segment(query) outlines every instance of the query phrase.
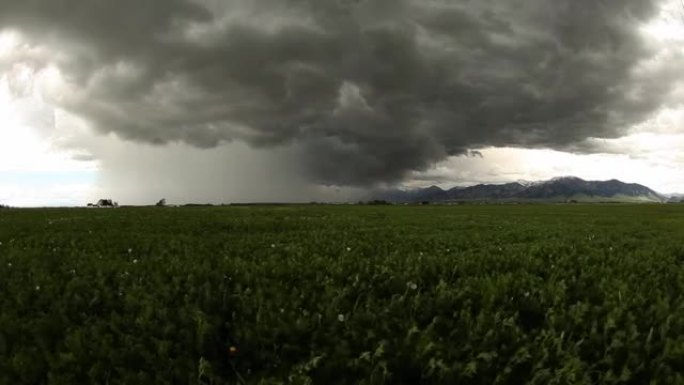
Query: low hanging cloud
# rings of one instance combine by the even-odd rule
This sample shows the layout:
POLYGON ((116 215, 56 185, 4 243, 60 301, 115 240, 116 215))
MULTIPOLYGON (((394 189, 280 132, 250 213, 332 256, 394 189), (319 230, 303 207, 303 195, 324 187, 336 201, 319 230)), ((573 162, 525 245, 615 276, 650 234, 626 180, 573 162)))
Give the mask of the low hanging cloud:
POLYGON ((162 145, 181 141, 205 149, 236 140, 258 148, 289 146, 297 149, 302 172, 314 183, 361 186, 396 181, 454 155, 482 156, 475 150, 493 146, 595 150, 583 145, 590 138, 617 138, 656 111, 667 99, 677 72, 659 61, 639 28, 658 13, 658 0, 506 0, 453 1, 437 0, 164 0, 103 2, 88 0, 39 1, 7 0, 0 2, 0 25, 19 32, 30 48, 23 51, 34 66, 53 67, 60 71, 62 80, 45 91, 54 105, 88 121, 96 130, 129 140, 162 145))

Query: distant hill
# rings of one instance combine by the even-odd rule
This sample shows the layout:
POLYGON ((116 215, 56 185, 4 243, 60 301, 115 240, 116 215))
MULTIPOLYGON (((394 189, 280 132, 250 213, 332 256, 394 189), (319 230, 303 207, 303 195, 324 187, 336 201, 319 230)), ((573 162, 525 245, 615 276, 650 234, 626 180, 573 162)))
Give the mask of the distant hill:
POLYGON ((667 194, 666 197, 667 197, 667 201, 673 203, 684 203, 684 194, 667 194))
POLYGON ((606 181, 588 181, 575 177, 559 177, 547 181, 535 182, 517 182, 502 184, 482 184, 466 187, 456 187, 448 190, 444 190, 436 186, 421 189, 409 190, 388 190, 380 193, 378 198, 393 202, 425 202, 476 201, 551 201, 555 202, 566 201, 591 202, 607 201, 622 202, 662 202, 667 201, 666 197, 643 185, 632 183, 626 183, 614 179, 606 181))

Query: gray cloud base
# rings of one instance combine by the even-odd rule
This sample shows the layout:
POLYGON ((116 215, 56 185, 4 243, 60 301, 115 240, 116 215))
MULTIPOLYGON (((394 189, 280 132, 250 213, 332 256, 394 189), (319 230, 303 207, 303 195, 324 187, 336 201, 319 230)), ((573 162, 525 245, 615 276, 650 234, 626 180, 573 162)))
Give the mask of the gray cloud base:
POLYGON ((652 0, 509 0, 505 1, 365 0, 195 0, 103 1, 81 0, 1 0, 0 25, 20 30, 33 44, 48 46, 71 89, 53 102, 88 121, 101 132, 114 132, 125 139, 160 144, 179 141, 207 148, 238 139, 257 147, 292 145, 300 150, 301 165, 312 182, 360 186, 399 180, 412 171, 422 170, 450 155, 471 154, 469 150, 489 146, 517 146, 534 148, 577 149, 590 137, 614 138, 658 109, 672 86, 669 74, 640 71, 640 65, 654 53, 640 34, 638 27, 655 15, 658 3, 652 0))

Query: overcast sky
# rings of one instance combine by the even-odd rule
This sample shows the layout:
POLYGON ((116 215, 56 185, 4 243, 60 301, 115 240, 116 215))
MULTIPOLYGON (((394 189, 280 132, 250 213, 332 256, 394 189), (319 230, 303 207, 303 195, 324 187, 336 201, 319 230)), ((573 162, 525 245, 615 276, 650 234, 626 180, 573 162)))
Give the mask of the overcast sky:
POLYGON ((684 192, 684 11, 679 0, 118 0, 0 0, 0 205, 81 205, 107 196, 126 204, 148 204, 164 197, 170 202, 201 202, 351 200, 362 197, 367 189, 385 186, 442 186, 544 179, 564 175, 642 183, 661 192, 684 192))

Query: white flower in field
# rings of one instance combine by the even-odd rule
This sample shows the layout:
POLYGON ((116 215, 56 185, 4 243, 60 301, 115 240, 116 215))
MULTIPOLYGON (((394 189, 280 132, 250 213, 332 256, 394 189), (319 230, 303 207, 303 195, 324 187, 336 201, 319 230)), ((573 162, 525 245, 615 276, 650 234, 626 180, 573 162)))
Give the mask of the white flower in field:
POLYGON ((529 297, 530 296, 530 292, 528 291, 527 290, 524 294, 525 297, 529 297))
POLYGON ((408 288, 412 290, 416 290, 418 286, 417 285, 416 283, 412 282, 408 282, 407 284, 408 288))
POLYGON ((281 314, 285 312, 285 309, 284 308, 280 308, 280 312, 281 314))
POLYGON ((423 252, 419 252, 419 255, 422 256, 423 256, 423 252))
POLYGON ((138 259, 133 259, 133 263, 136 264, 138 263, 138 259))
POLYGON ((12 267, 12 263, 10 262, 8 263, 7 264, 8 267, 12 267))
POLYGON ((132 253, 133 249, 132 251, 132 248, 129 248, 128 251, 129 254, 132 253))
POLYGON ((35 288, 36 291, 39 291, 40 290, 40 286, 38 284, 35 288))
POLYGON ((339 322, 345 322, 345 315, 343 314, 338 314, 338 317, 337 318, 339 322))
POLYGON ((351 247, 346 247, 346 251, 348 252, 351 251, 351 247))
POLYGON ((274 248, 277 246, 274 244, 269 245, 272 247, 270 248, 274 248))

